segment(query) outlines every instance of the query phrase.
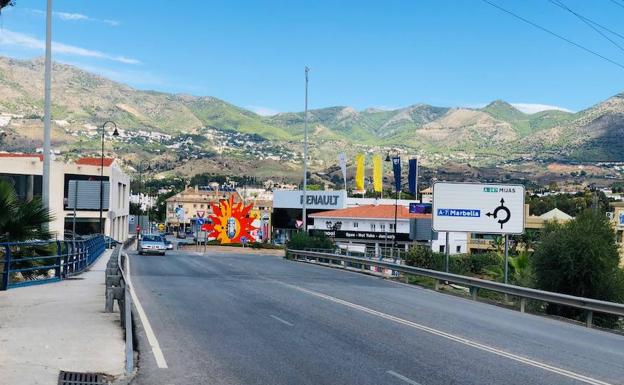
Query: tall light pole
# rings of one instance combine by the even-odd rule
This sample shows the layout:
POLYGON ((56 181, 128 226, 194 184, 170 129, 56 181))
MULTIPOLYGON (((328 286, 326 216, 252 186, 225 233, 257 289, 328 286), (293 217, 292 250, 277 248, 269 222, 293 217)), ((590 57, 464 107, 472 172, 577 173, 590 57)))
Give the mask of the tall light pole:
POLYGON ((50 136, 51 126, 51 60, 52 6, 52 0, 47 0, 46 23, 46 37, 45 60, 44 89, 44 128, 43 151, 42 194, 42 199, 45 207, 50 209, 50 160, 51 140, 50 136))
MULTIPOLYGON (((102 125, 101 140, 101 156, 100 169, 101 173, 100 178, 100 187, 99 218, 99 230, 100 234, 104 235, 103 216, 103 180, 104 158, 104 149, 105 129, 107 124, 111 124, 114 126, 114 130, 112 134, 115 137, 119 136, 116 124, 112 121, 107 121, 102 125)), ((109 203, 110 201, 110 177, 109 175, 109 203)))
POLYGON ((305 102, 304 125, 304 148, 303 171, 304 175, 303 184, 303 194, 302 211, 303 229, 307 234, 307 170, 308 148, 308 77, 309 69, 306 65, 305 70, 305 102))
MULTIPOLYGON (((142 176, 142 172, 145 170, 150 170, 150 165, 149 161, 144 159, 140 161, 139 166, 139 184, 138 188, 139 192, 138 197, 139 195, 139 221, 142 216, 143 212, 142 203, 142 185, 143 181, 142 176), (146 163, 148 167, 144 168, 143 164, 146 163)), ((148 212, 148 227, 149 225, 149 210, 148 212)), ((143 226, 141 226, 141 230, 143 230, 143 226)), ((140 221, 139 224, 140 226, 140 221)))

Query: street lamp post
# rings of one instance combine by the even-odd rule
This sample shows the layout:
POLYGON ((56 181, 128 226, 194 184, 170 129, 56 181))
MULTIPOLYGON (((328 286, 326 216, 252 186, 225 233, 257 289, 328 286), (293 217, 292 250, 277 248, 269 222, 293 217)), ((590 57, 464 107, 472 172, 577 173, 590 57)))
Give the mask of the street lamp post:
POLYGON ((305 101, 304 124, 304 165, 303 169, 304 173, 303 186, 302 218, 303 222, 303 229, 307 234, 307 168, 308 146, 308 77, 309 69, 306 65, 305 70, 305 101))
MULTIPOLYGON (((112 134, 115 137, 119 136, 116 124, 112 121, 107 121, 102 125, 101 140, 101 156, 100 169, 101 173, 100 178, 100 192, 99 215, 99 230, 100 234, 104 235, 103 216, 103 180, 104 158, 104 147, 105 129, 107 124, 111 124, 114 126, 114 130, 112 134)), ((110 175, 109 177, 109 203, 110 201, 110 175)))
MULTIPOLYGON (((142 160, 139 164, 139 184, 138 188, 139 196, 139 226, 140 224, 140 219, 143 214, 142 201, 142 185, 143 187, 142 172, 145 170, 150 170, 150 164, 148 160, 142 160), (145 169, 143 165, 144 163, 148 165, 145 169)), ((148 226, 149 224, 149 216, 148 218, 148 226)), ((143 227, 141 227, 141 230, 143 230, 143 227)))

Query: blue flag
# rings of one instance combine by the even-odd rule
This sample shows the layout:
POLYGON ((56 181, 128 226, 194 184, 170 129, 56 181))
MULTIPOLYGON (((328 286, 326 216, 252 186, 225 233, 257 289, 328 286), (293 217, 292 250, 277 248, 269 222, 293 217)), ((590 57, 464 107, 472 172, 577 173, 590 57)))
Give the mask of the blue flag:
POLYGON ((417 187, 418 165, 417 160, 418 159, 414 158, 413 159, 409 159, 409 169, 408 178, 409 190, 412 195, 416 196, 417 192, 417 187))
POLYGON ((395 188, 396 192, 401 191, 401 162, 400 157, 397 156, 392 158, 392 162, 394 175, 395 183, 395 188))

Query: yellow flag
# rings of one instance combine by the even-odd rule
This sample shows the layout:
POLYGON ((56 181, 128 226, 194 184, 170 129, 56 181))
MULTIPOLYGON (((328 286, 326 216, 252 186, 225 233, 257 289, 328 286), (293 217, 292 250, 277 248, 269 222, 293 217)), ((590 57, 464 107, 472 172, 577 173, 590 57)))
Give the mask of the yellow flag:
POLYGON ((364 190, 364 173, 365 175, 364 166, 364 154, 360 154, 356 155, 356 174, 355 176, 356 190, 364 190))
POLYGON ((375 192, 382 192, 382 160, 381 155, 377 154, 372 156, 373 166, 373 186, 375 192))

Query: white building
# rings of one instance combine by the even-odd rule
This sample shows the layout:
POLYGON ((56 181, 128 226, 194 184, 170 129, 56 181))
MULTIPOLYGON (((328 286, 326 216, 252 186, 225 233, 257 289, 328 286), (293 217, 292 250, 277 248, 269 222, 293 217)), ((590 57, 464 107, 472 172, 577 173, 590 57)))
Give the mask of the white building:
MULTIPOLYGON (((342 209, 319 212, 310 215, 314 222, 311 228, 312 233, 321 233, 327 236, 334 238, 338 246, 348 248, 352 250, 373 252, 376 256, 385 248, 392 248, 396 240, 398 247, 406 249, 416 242, 429 244, 434 252, 445 252, 446 242, 446 233, 432 233, 431 228, 431 213, 425 214, 410 213, 408 208, 402 205, 395 205, 382 204, 376 205, 359 205, 342 209), (421 229, 414 234, 415 240, 410 239, 410 222, 414 222, 421 229), (395 235, 395 208, 396 210, 396 238, 395 235)), ((449 254, 467 253, 467 233, 449 233, 449 254)))
MULTIPOLYGON (((50 229, 58 239, 63 239, 65 231, 72 231, 75 225, 77 234, 90 234, 99 232, 100 201, 99 196, 100 188, 101 158, 85 158, 67 163, 57 159, 50 162, 50 208, 54 219, 50 224, 50 229), (76 214, 74 219, 74 204, 76 214)), ((126 240, 128 236, 129 196, 129 179, 120 168, 116 160, 111 158, 104 158, 103 177, 103 220, 102 226, 105 234, 117 240, 126 240)), ((0 153, 0 178, 12 184, 20 198, 28 200, 42 195, 43 156, 38 154, 0 153)))
POLYGON ((152 209, 155 206, 156 202, 156 198, 152 196, 142 193, 138 194, 131 194, 130 197, 130 203, 135 204, 140 204, 141 211, 145 213, 148 209, 152 209))

